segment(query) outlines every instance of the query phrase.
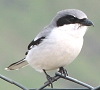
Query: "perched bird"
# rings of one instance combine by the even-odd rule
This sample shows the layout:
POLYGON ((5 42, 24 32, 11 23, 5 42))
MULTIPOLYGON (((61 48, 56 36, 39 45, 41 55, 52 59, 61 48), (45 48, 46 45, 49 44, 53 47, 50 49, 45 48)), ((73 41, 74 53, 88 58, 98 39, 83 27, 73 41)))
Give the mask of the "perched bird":
POLYGON ((27 65, 29 65, 33 67, 36 70, 40 72, 44 72, 46 75, 47 79, 50 83, 52 81, 52 77, 50 81, 50 76, 45 72, 48 71, 58 69, 60 70, 58 71, 64 74, 67 74, 66 69, 62 68, 65 66, 69 64, 77 57, 81 50, 83 45, 83 37, 87 30, 87 26, 93 26, 93 23, 87 18, 86 14, 79 10, 75 9, 67 9, 65 10, 59 11, 55 17, 54 17, 50 23, 50 24, 45 27, 44 28, 35 38, 28 46, 28 51, 24 54, 26 55, 25 58, 12 64, 5 69, 8 70, 16 70, 21 68, 27 65))

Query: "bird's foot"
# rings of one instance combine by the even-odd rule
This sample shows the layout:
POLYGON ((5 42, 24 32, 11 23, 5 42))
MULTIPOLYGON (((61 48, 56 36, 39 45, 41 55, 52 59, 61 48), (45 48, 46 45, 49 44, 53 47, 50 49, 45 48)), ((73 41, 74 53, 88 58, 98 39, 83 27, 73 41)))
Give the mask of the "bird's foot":
POLYGON ((47 80, 44 84, 49 83, 47 82, 51 83, 48 85, 52 87, 50 88, 53 88, 53 82, 52 82, 54 78, 49 76, 50 75, 46 76, 47 80))
POLYGON ((59 71, 62 75, 63 73, 65 77, 69 75, 68 74, 67 70, 62 67, 60 67, 58 73, 59 71))
POLYGON ((47 80, 44 84, 49 83, 47 82, 51 83, 48 85, 52 87, 50 88, 53 88, 53 84, 52 83, 54 82, 52 82, 54 79, 54 77, 52 77, 46 73, 47 72, 43 69, 44 72, 46 76, 47 80))

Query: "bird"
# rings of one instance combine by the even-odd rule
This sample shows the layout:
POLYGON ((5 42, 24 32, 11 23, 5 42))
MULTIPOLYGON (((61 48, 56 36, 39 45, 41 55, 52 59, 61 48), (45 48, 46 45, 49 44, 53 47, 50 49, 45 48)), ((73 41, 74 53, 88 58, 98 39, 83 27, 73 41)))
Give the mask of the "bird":
POLYGON ((68 65, 74 60, 76 59, 76 58, 79 54, 82 48, 84 39, 83 38, 87 30, 88 25, 89 26, 93 26, 94 25, 92 21, 88 19, 87 15, 82 11, 77 9, 67 9, 59 11, 47 26, 43 28, 43 29, 31 42, 28 46, 27 50, 25 54, 25 58, 14 63, 10 65, 5 69, 8 70, 17 70, 28 65, 29 65, 35 69, 36 71, 40 72, 44 72, 48 81, 52 84, 52 78, 47 73, 47 71, 50 71, 59 69, 59 72, 67 75, 67 71, 64 67, 68 65))

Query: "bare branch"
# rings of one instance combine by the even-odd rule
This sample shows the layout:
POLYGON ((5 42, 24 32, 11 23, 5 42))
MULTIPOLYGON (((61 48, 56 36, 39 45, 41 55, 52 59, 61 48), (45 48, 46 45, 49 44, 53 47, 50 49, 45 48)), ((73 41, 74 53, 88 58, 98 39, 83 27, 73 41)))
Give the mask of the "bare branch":
POLYGON ((58 72, 54 74, 58 75, 56 76, 60 76, 60 77, 73 82, 83 86, 89 88, 89 89, 93 89, 95 88, 85 83, 73 78, 69 76, 66 76, 66 77, 62 74, 58 72))
MULTIPOLYGON (((83 86, 89 88, 87 89, 91 89, 91 90, 95 88, 91 86, 78 80, 68 76, 65 77, 64 75, 58 72, 56 72, 54 78, 52 82, 54 82, 61 78, 68 80, 83 86)), ((50 82, 47 82, 47 83, 43 85, 43 86, 36 90, 41 90, 50 84, 50 82)))
POLYGON ((16 82, 0 74, 0 78, 10 83, 15 85, 20 88, 24 90, 29 90, 27 88, 16 82))
MULTIPOLYGON (((100 86, 95 88, 89 85, 78 80, 68 76, 65 77, 64 75, 58 72, 56 72, 54 77, 52 78, 55 78, 51 81, 54 82, 61 78, 65 79, 78 84, 88 88, 90 90, 99 90, 100 88, 100 86)), ((50 82, 45 83, 43 86, 38 89, 28 89, 20 84, 4 76, 0 74, 0 78, 10 83, 15 85, 23 90, 41 90, 48 86, 49 84, 50 86, 50 82)))

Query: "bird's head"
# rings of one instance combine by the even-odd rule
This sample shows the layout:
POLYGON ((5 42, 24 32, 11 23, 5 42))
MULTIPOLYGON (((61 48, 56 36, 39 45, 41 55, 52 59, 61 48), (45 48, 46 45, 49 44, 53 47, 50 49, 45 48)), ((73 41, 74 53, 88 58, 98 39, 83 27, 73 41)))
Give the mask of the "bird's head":
POLYGON ((88 25, 89 26, 94 26, 92 21, 89 20, 84 12, 81 11, 76 9, 67 9, 65 10, 59 11, 52 21, 52 22, 50 23, 56 27, 65 27, 67 29, 75 31, 75 30, 78 31, 78 32, 83 34, 83 37, 86 31, 88 25))

